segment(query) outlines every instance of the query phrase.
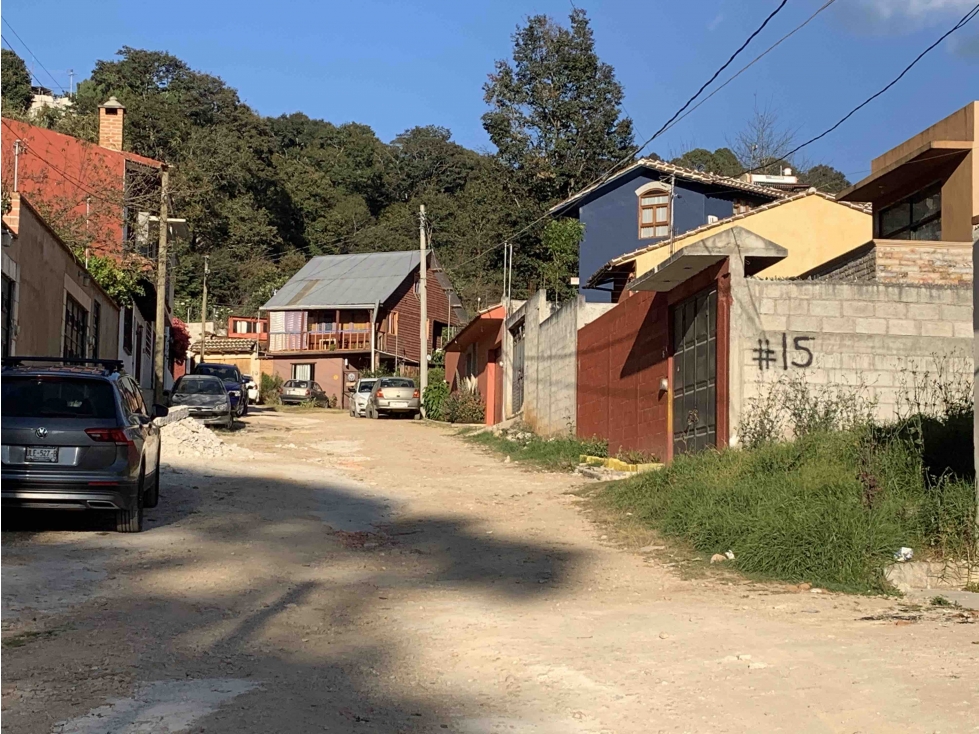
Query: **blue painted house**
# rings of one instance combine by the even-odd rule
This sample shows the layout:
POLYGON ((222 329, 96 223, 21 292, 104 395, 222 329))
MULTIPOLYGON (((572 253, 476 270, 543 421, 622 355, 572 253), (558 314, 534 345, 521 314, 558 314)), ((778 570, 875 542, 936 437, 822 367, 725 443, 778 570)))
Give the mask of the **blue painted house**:
POLYGON ((787 192, 740 180, 697 171, 661 161, 641 159, 608 180, 584 190, 551 209, 551 215, 574 217, 584 224, 584 237, 579 250, 579 275, 580 291, 589 302, 616 301, 630 275, 623 272, 613 272, 593 283, 588 280, 611 259, 667 238, 678 235, 701 226, 785 197, 787 192))

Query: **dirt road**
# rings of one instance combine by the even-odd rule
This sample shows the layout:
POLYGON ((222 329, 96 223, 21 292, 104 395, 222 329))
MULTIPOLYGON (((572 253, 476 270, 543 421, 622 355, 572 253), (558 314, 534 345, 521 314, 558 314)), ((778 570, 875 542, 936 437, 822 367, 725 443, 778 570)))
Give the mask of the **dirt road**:
POLYGON ((335 413, 261 413, 228 439, 256 453, 210 461, 164 453, 163 499, 141 535, 122 535, 94 528, 80 515, 3 519, 3 731, 76 734, 147 732, 518 732, 548 734, 619 732, 979 732, 979 625, 959 624, 953 614, 928 613, 921 621, 859 618, 896 612, 897 601, 810 593, 717 578, 684 581, 655 559, 617 547, 590 521, 571 492, 583 479, 533 472, 472 449, 445 430, 416 422, 355 420, 335 413))

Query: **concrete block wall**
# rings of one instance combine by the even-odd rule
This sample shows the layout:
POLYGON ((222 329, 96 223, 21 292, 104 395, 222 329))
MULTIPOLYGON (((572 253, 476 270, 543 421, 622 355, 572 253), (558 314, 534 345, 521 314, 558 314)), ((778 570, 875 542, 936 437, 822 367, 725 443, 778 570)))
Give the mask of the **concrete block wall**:
POLYGON ((912 370, 933 372, 940 359, 962 380, 973 380, 973 328, 972 287, 839 283, 823 281, 772 281, 740 279, 733 283, 731 425, 737 428, 746 402, 764 393, 780 378, 804 377, 810 385, 835 385, 856 387, 878 401, 878 418, 892 419, 900 407, 912 370))
MULTIPOLYGON (((611 308, 614 304, 587 304, 582 296, 557 306, 547 301, 545 291, 537 291, 526 303, 506 320, 507 331, 523 321, 524 326, 524 394, 522 411, 523 419, 538 435, 574 434, 576 425, 577 387, 577 330, 611 308)), ((504 362, 511 365, 511 369, 505 373, 505 396, 512 393, 512 353, 504 356, 504 362)), ((505 339, 504 350, 512 350, 512 339, 505 339)), ((513 413, 511 405, 507 410, 507 416, 511 418, 513 413)))

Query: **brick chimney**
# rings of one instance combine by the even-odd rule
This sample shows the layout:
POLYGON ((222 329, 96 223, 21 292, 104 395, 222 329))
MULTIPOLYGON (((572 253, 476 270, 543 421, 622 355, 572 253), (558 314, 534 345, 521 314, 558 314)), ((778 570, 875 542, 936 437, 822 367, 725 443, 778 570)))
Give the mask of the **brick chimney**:
POLYGON ((99 146, 119 152, 123 149, 123 124, 125 113, 125 107, 117 100, 115 96, 111 96, 108 101, 99 106, 99 146))

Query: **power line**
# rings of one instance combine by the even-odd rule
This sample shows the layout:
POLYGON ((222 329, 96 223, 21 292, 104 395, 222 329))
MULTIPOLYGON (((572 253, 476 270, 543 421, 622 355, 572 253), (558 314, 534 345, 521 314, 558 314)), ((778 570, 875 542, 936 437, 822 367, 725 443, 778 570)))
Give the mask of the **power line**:
POLYGON ((644 143, 639 148, 640 152, 650 142, 660 135, 690 106, 700 95, 734 60, 767 25, 787 4, 788 0, 784 0, 768 15, 762 23, 727 60, 671 118, 644 143))
MULTIPOLYGON (((835 130, 856 113, 875 99, 881 96, 896 84, 923 58, 953 33, 963 27, 979 14, 979 4, 977 4, 969 11, 951 28, 925 49, 891 81, 881 89, 866 99, 855 107, 834 124, 819 134, 802 143, 786 153, 781 157, 787 159, 803 148, 821 139, 835 130)), ((743 171, 743 173, 750 173, 762 169, 766 165, 761 165, 749 170, 743 171)))
POLYGON ((804 21, 786 34, 721 84, 703 99, 667 126, 664 132, 672 128, 731 83, 751 67, 793 35, 805 27, 821 13, 837 0, 828 0, 804 21))
MULTIPOLYGON (((654 134, 617 161, 607 170, 578 190, 583 191, 607 179, 623 162, 631 160, 651 142, 664 132, 693 101, 716 79, 767 25, 782 9, 786 4, 788 0, 784 0, 766 17, 762 23, 741 45, 698 91, 693 97, 689 100, 654 134)), ((458 268, 480 258, 504 245, 508 241, 515 239, 551 216, 551 212, 547 212, 527 225, 477 256, 455 266, 458 268)))
MULTIPOLYGON (((6 18, 0 18, 8 27, 24 48, 32 57, 37 63, 48 75, 52 80, 56 86, 62 90, 62 92, 67 93, 67 91, 47 69, 40 61, 37 56, 33 53, 6 18)), ((8 46, 10 45, 8 41, 8 46)))
MULTIPOLYGON (((29 76, 36 82, 38 86, 42 85, 41 79, 37 75, 32 69, 27 69, 29 76)), ((6 44, 8 48, 12 51, 14 50, 12 45, 6 37, 0 35, 0 39, 6 44)))

